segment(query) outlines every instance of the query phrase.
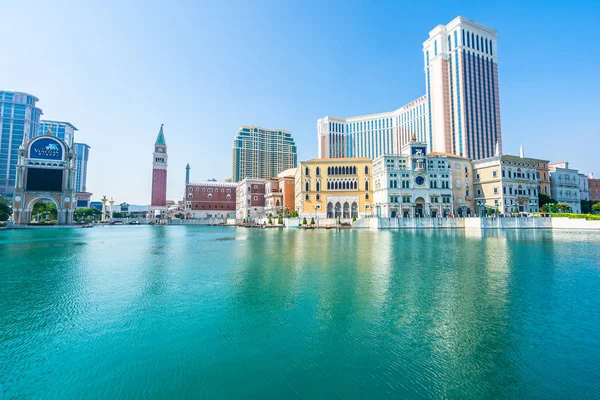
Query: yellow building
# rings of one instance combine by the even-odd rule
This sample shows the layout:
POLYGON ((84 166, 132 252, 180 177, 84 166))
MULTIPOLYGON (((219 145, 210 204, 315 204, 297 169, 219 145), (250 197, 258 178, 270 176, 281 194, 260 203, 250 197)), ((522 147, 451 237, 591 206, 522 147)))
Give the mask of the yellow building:
POLYGON ((295 206, 300 216, 328 218, 350 218, 368 215, 372 215, 372 160, 368 158, 341 158, 337 159, 314 159, 300 163, 295 176, 295 206))

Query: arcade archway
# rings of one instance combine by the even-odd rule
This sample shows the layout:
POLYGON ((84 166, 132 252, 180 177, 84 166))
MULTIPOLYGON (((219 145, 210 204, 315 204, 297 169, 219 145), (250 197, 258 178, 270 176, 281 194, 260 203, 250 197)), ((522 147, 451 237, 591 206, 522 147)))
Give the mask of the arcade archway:
POLYGON ((41 196, 31 199, 26 206, 26 214, 24 217, 27 224, 55 224, 58 220, 59 203, 51 197, 41 196))
POLYGON ((73 223, 75 203, 75 180, 76 174, 75 161, 76 155, 72 148, 65 141, 53 136, 49 130, 48 133, 34 138, 29 142, 25 141, 19 149, 19 158, 17 166, 13 213, 15 224, 30 224, 31 222, 52 221, 58 225, 69 225, 73 223))

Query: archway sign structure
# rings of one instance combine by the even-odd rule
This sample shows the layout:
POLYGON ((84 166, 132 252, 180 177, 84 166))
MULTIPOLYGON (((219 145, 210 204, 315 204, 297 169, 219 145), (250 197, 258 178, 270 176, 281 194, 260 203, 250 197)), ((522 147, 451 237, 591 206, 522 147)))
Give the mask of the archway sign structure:
POLYGON ((19 149, 19 160, 16 170, 16 182, 13 211, 13 217, 16 225, 25 225, 30 223, 33 206, 39 201, 44 200, 52 202, 57 206, 57 225, 71 225, 73 221, 75 205, 75 184, 76 172, 75 161, 76 155, 71 145, 52 135, 50 128, 46 134, 29 140, 25 139, 19 149))

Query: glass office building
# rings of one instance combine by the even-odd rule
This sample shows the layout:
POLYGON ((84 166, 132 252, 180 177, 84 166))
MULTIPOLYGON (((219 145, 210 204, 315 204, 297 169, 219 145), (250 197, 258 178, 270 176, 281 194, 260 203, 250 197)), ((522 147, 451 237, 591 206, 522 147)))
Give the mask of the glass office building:
POLYGON ((73 146, 75 133, 78 129, 69 122, 55 121, 45 120, 41 120, 39 126, 36 136, 45 135, 50 127, 51 129, 52 135, 55 136, 64 141, 70 146, 73 146))
POLYGON ((77 157, 76 160, 76 177, 75 188, 77 193, 83 192, 87 192, 87 165, 89 157, 90 146, 84 143, 74 143, 74 149, 77 157))
POLYGON ((40 100, 36 97, 27 93, 4 91, 0 91, 0 195, 12 197, 14 190, 16 174, 16 167, 18 160, 18 150, 22 143, 24 138, 32 138, 39 130, 39 125, 42 112, 35 104, 40 100))

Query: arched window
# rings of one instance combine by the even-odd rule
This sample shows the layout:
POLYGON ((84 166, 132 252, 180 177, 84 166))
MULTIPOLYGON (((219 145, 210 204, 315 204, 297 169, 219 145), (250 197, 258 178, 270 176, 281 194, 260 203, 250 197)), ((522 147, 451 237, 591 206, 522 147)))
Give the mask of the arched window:
POLYGON ((309 189, 309 183, 308 180, 305 184, 305 191, 307 191, 308 193, 309 189))
POLYGON ((316 196, 316 200, 319 201, 320 199, 320 194, 317 193, 316 196))
POLYGON ((316 171, 315 172, 318 177, 320 174, 320 168, 318 167, 316 167, 316 171))
POLYGON ((188 198, 193 198, 193 194, 191 193, 189 193, 188 196, 188 198))
POLYGON ((354 181, 354 189, 357 189, 357 181, 354 181))
POLYGON ((331 176, 331 167, 328 167, 327 171, 329 176, 330 174, 331 176))
POLYGON ((356 171, 357 171, 355 166, 353 167, 352 168, 352 172, 353 170, 352 174, 356 175, 356 171))
POLYGON ((309 200, 310 198, 309 194, 306 194, 305 196, 305 200, 309 200))
POLYGON ((334 189, 336 189, 336 191, 339 187, 339 185, 337 181, 334 183, 334 189))
POLYGON ((369 198, 369 194, 367 194, 369 193, 365 194, 365 199, 368 200, 369 198))
POLYGON ((471 47, 470 42, 470 33, 467 31, 466 35, 467 41, 466 40, 467 47, 471 47))
POLYGON ((365 174, 368 175, 369 174, 369 170, 368 166, 365 166, 365 174))
POLYGON ((318 180, 316 183, 316 191, 320 191, 320 183, 318 180))
POLYGON ((331 184, 328 180, 327 185, 327 190, 330 190, 331 188, 331 184))
POLYGON ((190 186, 188 189, 189 192, 192 192, 193 190, 192 186, 191 188, 190 186))
POLYGON ((493 41, 489 40, 489 54, 493 56, 493 51, 492 42, 493 41))
POLYGON ((307 166, 305 169, 305 175, 309 175, 310 170, 309 169, 307 166))
POLYGON ((347 183, 345 180, 342 184, 342 187, 345 191, 347 188, 347 183))
POLYGON ((365 190, 368 191, 369 189, 369 181, 365 181, 365 190))
POLYGON ((348 166, 345 167, 346 173, 346 174, 350 174, 350 167, 348 166))
POLYGON ((226 197, 227 200, 230 200, 231 199, 231 195, 229 193, 226 197))

